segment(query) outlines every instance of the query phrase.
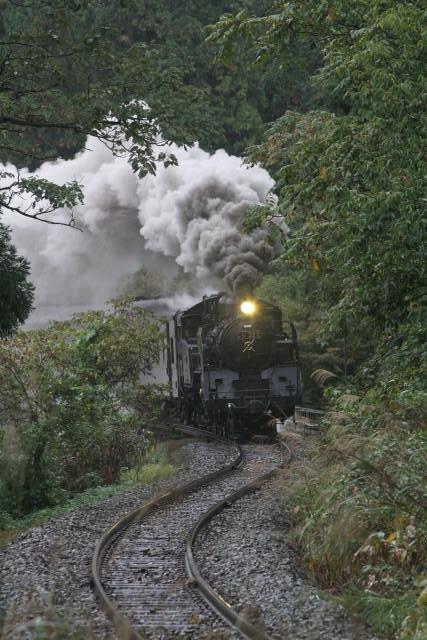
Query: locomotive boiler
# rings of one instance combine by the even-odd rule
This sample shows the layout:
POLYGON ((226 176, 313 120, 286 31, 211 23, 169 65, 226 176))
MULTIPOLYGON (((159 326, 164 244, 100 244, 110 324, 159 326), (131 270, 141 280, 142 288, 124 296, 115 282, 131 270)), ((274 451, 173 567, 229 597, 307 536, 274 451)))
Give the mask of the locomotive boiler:
POLYGON ((274 418, 281 418, 292 414, 296 403, 300 401, 301 389, 297 337, 294 325, 290 322, 283 322, 281 310, 268 302, 252 298, 231 298, 226 294, 221 293, 204 297, 202 301, 186 310, 178 312, 167 324, 168 354, 167 366, 172 400, 177 407, 183 420, 223 434, 246 437, 269 429, 274 418))

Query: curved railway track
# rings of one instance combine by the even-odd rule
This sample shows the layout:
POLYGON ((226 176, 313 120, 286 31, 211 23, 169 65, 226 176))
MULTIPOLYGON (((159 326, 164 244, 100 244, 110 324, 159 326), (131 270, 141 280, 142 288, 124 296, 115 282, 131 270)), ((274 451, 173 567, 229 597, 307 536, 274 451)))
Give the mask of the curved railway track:
POLYGON ((234 459, 215 471, 184 485, 168 490, 129 514, 105 533, 96 546, 92 564, 92 575, 95 590, 102 605, 117 629, 119 636, 128 640, 175 638, 229 637, 229 625, 245 637, 258 640, 267 639, 266 635, 243 618, 211 588, 207 580, 202 576, 193 556, 193 546, 199 532, 223 509, 258 486, 288 461, 290 454, 276 445, 229 445, 235 448, 234 459))

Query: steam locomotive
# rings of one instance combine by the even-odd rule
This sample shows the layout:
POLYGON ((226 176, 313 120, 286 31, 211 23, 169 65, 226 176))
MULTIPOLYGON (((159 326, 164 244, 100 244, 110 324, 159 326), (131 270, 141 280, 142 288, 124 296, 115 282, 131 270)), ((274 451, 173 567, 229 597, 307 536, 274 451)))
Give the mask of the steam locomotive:
POLYGON ((223 435, 245 439, 253 435, 271 430, 274 418, 282 418, 293 413, 295 405, 300 402, 301 388, 297 338, 293 323, 283 322, 281 310, 270 303, 257 299, 245 299, 231 298, 224 293, 208 296, 204 296, 202 301, 186 310, 178 312, 167 324, 167 370, 171 392, 171 401, 178 409, 182 420, 189 424, 197 425, 223 435))

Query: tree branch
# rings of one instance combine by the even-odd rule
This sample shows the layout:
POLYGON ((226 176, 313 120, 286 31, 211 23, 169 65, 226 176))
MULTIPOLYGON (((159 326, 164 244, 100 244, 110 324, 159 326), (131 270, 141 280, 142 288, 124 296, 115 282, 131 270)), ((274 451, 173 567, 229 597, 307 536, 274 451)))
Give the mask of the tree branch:
MULTIPOLYGON (((53 155, 39 156, 29 151, 22 150, 11 146, 2 144, 0 142, 0 149, 4 149, 24 156, 31 156, 31 158, 42 161, 55 160, 57 156, 53 155)), ((9 187, 0 187, 0 191, 9 189, 9 187)))
POLYGON ((79 124, 75 123, 70 123, 50 122, 44 121, 38 122, 34 120, 29 119, 27 120, 5 116, 0 116, 0 122, 7 123, 14 125, 23 127, 44 128, 62 129, 75 131, 81 133, 91 133, 90 129, 86 128, 79 124))
POLYGON ((76 225, 76 220, 71 209, 70 214, 70 218, 68 222, 56 221, 43 218, 41 217, 53 213, 57 210, 56 208, 48 209, 31 214, 27 212, 31 209, 31 204, 27 209, 23 209, 16 207, 4 202, 0 202, 0 209, 4 208, 10 211, 31 219, 41 221, 44 223, 53 225, 62 226, 68 227, 82 232, 83 230, 76 225))

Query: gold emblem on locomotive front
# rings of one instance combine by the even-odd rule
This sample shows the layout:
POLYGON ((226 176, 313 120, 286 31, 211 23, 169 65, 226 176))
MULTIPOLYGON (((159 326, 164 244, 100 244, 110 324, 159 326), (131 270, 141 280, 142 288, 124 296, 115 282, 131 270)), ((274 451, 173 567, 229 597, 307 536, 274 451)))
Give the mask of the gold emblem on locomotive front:
POLYGON ((252 339, 244 341, 242 347, 242 353, 256 352, 255 351, 255 338, 252 339))

